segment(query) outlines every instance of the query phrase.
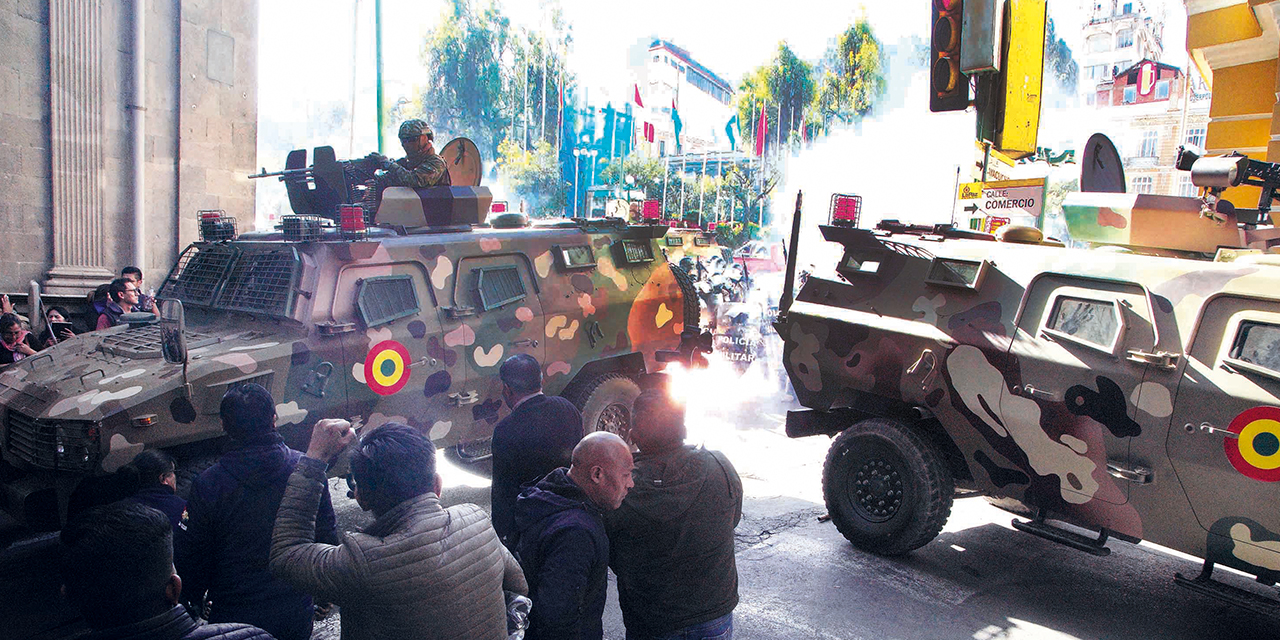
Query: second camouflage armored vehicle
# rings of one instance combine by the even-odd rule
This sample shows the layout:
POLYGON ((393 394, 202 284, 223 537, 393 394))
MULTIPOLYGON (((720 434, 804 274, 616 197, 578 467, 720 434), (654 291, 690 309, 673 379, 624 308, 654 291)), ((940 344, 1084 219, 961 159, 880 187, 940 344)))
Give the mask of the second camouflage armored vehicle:
POLYGON ((185 317, 186 364, 170 363, 162 352, 161 327, 145 321, 76 337, 0 372, 5 510, 31 525, 55 526, 69 493, 84 478, 113 471, 146 447, 172 450, 184 466, 197 468, 217 454, 222 435, 218 414, 220 399, 230 386, 254 381, 272 391, 281 433, 292 447, 304 449, 313 424, 320 418, 347 418, 371 427, 392 420, 411 424, 465 461, 485 458, 494 425, 504 413, 497 370, 507 356, 526 352, 542 362, 546 393, 564 395, 583 409, 585 428, 627 432, 631 401, 641 392, 638 383, 697 335, 698 303, 686 277, 663 260, 659 244, 666 227, 628 226, 620 220, 566 220, 532 225, 514 214, 486 222, 490 198, 486 187, 452 187, 415 190, 395 186, 384 191, 375 226, 354 240, 318 219, 285 220, 285 231, 245 233, 231 239, 199 241, 185 249, 157 293, 162 302, 181 301, 185 317))
POLYGON ((1266 251, 1280 243, 1278 230, 1203 219, 1197 199, 1125 194, 1082 194, 1067 214, 1144 249, 1071 249, 1041 240, 1035 228, 1012 229, 1001 240, 983 233, 885 223, 872 230, 826 225, 822 237, 844 249, 833 274, 812 274, 789 303, 786 294, 775 327, 785 342, 784 362, 803 410, 789 413, 786 430, 793 438, 824 433, 834 437, 824 468, 824 496, 833 523, 856 547, 886 555, 902 554, 932 541, 946 523, 954 495, 981 495, 1029 519, 1014 522, 1022 530, 1099 555, 1108 554, 1107 539, 1146 540, 1206 559, 1202 576, 1179 582, 1241 605, 1259 607, 1252 597, 1209 578, 1215 562, 1247 572, 1268 585, 1280 580, 1280 255, 1266 251), (1243 247, 1232 262, 1187 259, 1195 252, 1213 253, 1221 245, 1243 247))

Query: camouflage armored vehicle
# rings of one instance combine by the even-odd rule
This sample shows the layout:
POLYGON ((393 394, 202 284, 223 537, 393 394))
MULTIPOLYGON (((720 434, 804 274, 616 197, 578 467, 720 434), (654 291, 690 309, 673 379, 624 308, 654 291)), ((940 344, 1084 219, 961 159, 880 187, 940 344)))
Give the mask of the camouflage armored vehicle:
POLYGON ((784 340, 784 363, 803 409, 787 415, 788 436, 834 436, 823 470, 824 496, 832 521, 855 547, 895 556, 918 548, 937 536, 948 517, 954 496, 981 495, 1027 519, 1014 521, 1018 529, 1098 555, 1108 554, 1107 539, 1146 540, 1206 559, 1201 576, 1180 583, 1244 606, 1276 610, 1275 600, 1259 606, 1252 596, 1209 578, 1215 563, 1245 571, 1267 585, 1280 580, 1280 254, 1280 231, 1227 218, 1225 225, 1201 216, 1200 199, 1090 192, 1068 201, 1067 216, 1076 239, 1122 234, 1126 249, 1070 249, 1042 239, 1035 228, 1012 228, 1001 237, 950 228, 882 223, 874 230, 828 224, 820 227, 823 238, 843 249, 833 273, 812 273, 794 296, 786 289, 775 328, 784 340), (1227 245, 1232 262, 1197 259, 1227 245))
POLYGON ((183 465, 198 466, 218 453, 223 438, 218 416, 220 398, 232 386, 254 381, 272 391, 280 432, 291 446, 304 450, 313 424, 320 418, 347 418, 370 427, 393 420, 411 424, 466 462, 485 458, 495 422, 505 414, 497 371, 504 358, 519 352, 535 356, 543 364, 546 393, 567 396, 583 410, 585 427, 625 433, 640 378, 657 369, 697 336, 698 303, 685 276, 663 260, 659 244, 666 227, 626 225, 623 221, 566 220, 533 225, 517 214, 486 220, 491 198, 486 187, 455 186, 415 190, 395 186, 384 191, 374 226, 353 239, 319 218, 285 219, 284 231, 258 232, 194 243, 183 251, 157 293, 164 305, 182 302, 185 345, 162 354, 161 328, 150 317, 67 341, 0 373, 5 511, 32 525, 57 526, 59 505, 82 479, 114 471, 146 447, 172 450, 183 465))

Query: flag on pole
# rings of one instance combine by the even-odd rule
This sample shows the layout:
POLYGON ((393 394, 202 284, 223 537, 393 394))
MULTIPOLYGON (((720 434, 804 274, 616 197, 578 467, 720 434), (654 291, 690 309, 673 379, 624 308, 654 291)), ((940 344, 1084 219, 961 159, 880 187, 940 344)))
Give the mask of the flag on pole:
POLYGON ((644 107, 639 90, 638 84, 633 84, 635 90, 634 95, 634 101, 636 105, 642 108, 644 107))
POLYGON ((758 158, 763 155, 765 148, 765 140, 768 134, 767 107, 767 103, 761 108, 759 119, 756 126, 755 137, 755 154, 758 158))
POLYGON ((738 123, 738 117, 735 113, 730 120, 726 123, 725 130, 731 146, 731 151, 736 151, 736 138, 734 132, 735 127, 738 123))
POLYGON ((677 110, 676 103, 673 98, 672 107, 672 119, 675 137, 676 151, 677 155, 681 153, 681 143, 680 138, 683 125, 677 110))

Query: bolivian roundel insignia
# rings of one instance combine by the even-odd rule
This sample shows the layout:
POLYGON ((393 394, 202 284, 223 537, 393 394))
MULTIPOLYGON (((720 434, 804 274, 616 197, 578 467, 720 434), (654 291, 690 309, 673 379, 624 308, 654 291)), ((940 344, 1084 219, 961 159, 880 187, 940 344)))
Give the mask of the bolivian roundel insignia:
POLYGON ((410 375, 409 367, 410 356, 406 348, 396 340, 385 340, 373 346, 370 350, 365 361, 365 380, 370 389, 380 395, 391 395, 402 389, 408 382, 410 375))
POLYGON ((1272 407, 1254 407, 1241 413, 1230 423, 1229 430, 1237 435, 1236 439, 1228 437, 1224 441, 1224 449, 1229 460, 1236 470, 1246 476, 1259 481, 1272 482, 1280 481, 1280 408, 1272 407))

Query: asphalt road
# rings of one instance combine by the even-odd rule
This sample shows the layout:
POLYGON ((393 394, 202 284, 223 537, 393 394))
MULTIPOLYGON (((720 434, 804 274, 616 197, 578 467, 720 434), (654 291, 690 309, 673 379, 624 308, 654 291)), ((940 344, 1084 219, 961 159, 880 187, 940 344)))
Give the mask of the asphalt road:
MULTIPOLYGON (((741 473, 747 497, 737 536, 741 602, 735 614, 736 637, 742 640, 815 639, 1093 639, 1239 639, 1280 638, 1280 616, 1265 617, 1221 604, 1174 585, 1174 573, 1196 574, 1198 561, 1151 546, 1111 542, 1112 556, 1096 558, 1011 529, 1012 516, 978 498, 957 501, 946 529, 937 540, 903 558, 883 558, 857 551, 827 522, 821 522, 821 467, 828 440, 822 437, 791 441, 782 434, 782 416, 787 406, 760 380, 723 385, 723 377, 690 380, 694 398, 689 418, 691 438, 725 452, 741 473), (734 397, 755 399, 738 405, 734 397)), ((77 627, 71 612, 60 601, 53 569, 54 541, 48 536, 15 544, 0 552, 0 638, 61 638, 77 627)), ((445 464, 445 502, 488 504, 488 479, 445 464)), ((335 480, 332 489, 341 527, 352 530, 369 521, 335 480)), ((605 618, 606 639, 623 640, 625 635, 612 586, 605 618)), ((337 639, 340 612, 317 625, 315 639, 337 639)), ((1216 577, 1258 592, 1276 594, 1243 576, 1218 573, 1216 577)))

